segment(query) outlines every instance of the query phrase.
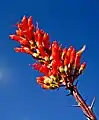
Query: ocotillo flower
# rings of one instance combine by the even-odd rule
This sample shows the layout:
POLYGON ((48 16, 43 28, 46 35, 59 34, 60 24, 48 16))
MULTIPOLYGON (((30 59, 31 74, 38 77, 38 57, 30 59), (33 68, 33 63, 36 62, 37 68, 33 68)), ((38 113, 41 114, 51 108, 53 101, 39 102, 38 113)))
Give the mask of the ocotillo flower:
POLYGON ((64 84, 68 87, 69 87, 67 83, 70 82, 72 85, 74 81, 79 75, 80 75, 85 68, 86 67, 86 63, 80 64, 81 55, 85 49, 85 45, 80 51, 77 52, 73 46, 71 46, 68 48, 62 48, 62 47, 57 41, 53 41, 52 44, 49 40, 49 34, 47 33, 43 30, 39 28, 34 26, 34 24, 32 24, 32 20, 33 21, 31 16, 28 18, 24 16, 20 23, 17 23, 16 25, 18 29, 17 29, 15 34, 14 35, 10 35, 10 38, 20 43, 20 48, 17 48, 16 46, 15 51, 17 52, 21 52, 29 54, 39 62, 37 63, 35 63, 31 66, 35 69, 43 73, 44 76, 41 77, 41 80, 39 76, 39 81, 37 77, 37 83, 44 87, 42 88, 53 89, 59 87, 63 84, 64 84), (44 82, 45 81, 47 82, 44 82))
POLYGON ((64 87, 72 92, 70 94, 74 96, 74 97, 78 103, 79 106, 82 110, 87 118, 91 120, 96 120, 96 118, 92 110, 92 107, 88 106, 79 93, 74 84, 74 82, 77 78, 84 70, 86 68, 86 64, 85 62, 81 63, 81 56, 85 49, 85 44, 81 50, 77 51, 76 50, 73 46, 71 46, 68 48, 62 48, 62 45, 58 45, 60 44, 56 41, 50 42, 50 38, 48 33, 38 27, 38 22, 36 27, 32 22, 33 21, 31 15, 28 19, 25 15, 19 24, 18 22, 16 25, 17 27, 16 33, 12 35, 10 35, 10 38, 20 43, 20 47, 18 48, 17 46, 15 49, 16 52, 21 52, 26 53, 32 56, 36 61, 37 62, 32 65, 29 65, 33 68, 37 70, 43 74, 42 76, 36 78, 38 84, 41 85, 42 88, 47 89, 52 89, 52 90, 56 89, 60 87, 64 87))

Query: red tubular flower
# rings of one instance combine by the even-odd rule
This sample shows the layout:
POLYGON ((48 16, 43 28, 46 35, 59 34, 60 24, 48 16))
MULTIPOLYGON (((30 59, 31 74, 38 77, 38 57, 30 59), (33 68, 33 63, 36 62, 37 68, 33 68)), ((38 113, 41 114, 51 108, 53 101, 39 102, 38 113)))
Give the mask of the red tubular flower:
POLYGON ((66 53, 64 61, 64 65, 68 65, 70 63, 70 59, 71 53, 73 49, 73 47, 71 45, 66 51, 66 53))
POLYGON ((29 40, 31 40, 33 36, 33 29, 34 29, 33 25, 31 25, 28 30, 28 35, 27 33, 28 39, 29 40))
POLYGON ((35 40, 36 40, 38 44, 38 48, 41 44, 42 45, 43 36, 39 33, 40 34, 36 34, 35 40))
POLYGON ((44 77, 42 75, 41 77, 37 77, 36 80, 38 84, 42 85, 44 82, 44 77))
POLYGON ((21 52, 29 54, 33 54, 32 53, 28 47, 23 47, 19 48, 17 47, 13 49, 17 52, 21 52))
POLYGON ((79 70, 80 75, 82 72, 86 67, 86 63, 85 62, 81 64, 79 70))
POLYGON ((33 68, 41 72, 41 73, 45 73, 43 74, 48 75, 49 71, 49 69, 45 64, 43 65, 39 63, 34 63, 32 66, 33 68))
POLYGON ((55 40, 52 44, 52 58, 56 60, 58 56, 57 55, 57 54, 59 47, 57 42, 55 40))
POLYGON ((49 71, 49 69, 45 64, 43 65, 42 66, 39 70, 41 72, 45 74, 46 75, 48 75, 49 71))
POLYGON ((62 65, 61 55, 62 51, 62 50, 56 41, 55 40, 52 44, 52 57, 54 61, 55 59, 54 64, 56 61, 56 64, 58 67, 62 65))
POLYGON ((75 68, 79 68, 80 64, 80 60, 81 56, 77 54, 76 55, 74 64, 75 68))
POLYGON ((65 47, 62 52, 61 59, 64 60, 67 52, 67 49, 65 47))
POLYGON ((57 66, 58 68, 56 61, 54 59, 52 62, 52 73, 53 75, 57 75, 58 73, 58 71, 57 66))
POLYGON ((23 31, 24 30, 28 29, 28 20, 26 16, 24 16, 22 20, 21 19, 23 31))
POLYGON ((50 44, 49 40, 49 36, 48 33, 44 33, 43 38, 44 47, 48 49, 50 44))
POLYGON ((76 53, 76 49, 75 51, 74 47, 70 55, 70 62, 72 65, 75 59, 76 53))
POLYGON ((64 66, 69 64, 69 60, 66 55, 64 61, 64 66))
POLYGON ((70 56, 73 49, 73 46, 70 46, 67 51, 66 57, 67 56, 69 60, 70 58, 70 56))
POLYGON ((44 50, 43 46, 41 44, 38 48, 39 51, 42 56, 43 57, 48 56, 46 52, 44 50))
POLYGON ((31 23, 33 22, 32 17, 31 15, 28 19, 28 27, 29 27, 34 24, 31 23))
POLYGON ((19 48, 17 47, 13 49, 17 52, 25 52, 23 48, 19 48))
POLYGON ((24 41, 28 42, 26 39, 20 36, 14 35, 10 35, 10 38, 17 41, 18 42, 24 41))

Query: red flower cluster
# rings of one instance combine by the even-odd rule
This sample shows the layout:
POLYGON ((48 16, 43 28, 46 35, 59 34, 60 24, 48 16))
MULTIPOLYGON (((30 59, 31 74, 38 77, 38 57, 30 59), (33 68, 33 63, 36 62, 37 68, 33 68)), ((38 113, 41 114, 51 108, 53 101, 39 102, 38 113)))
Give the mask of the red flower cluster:
POLYGON ((43 89, 54 89, 58 88, 62 86, 66 86, 66 88, 68 88, 70 83, 73 84, 75 79, 82 73, 86 66, 86 64, 85 62, 81 64, 80 62, 81 56, 81 55, 85 49, 85 46, 83 46, 83 48, 77 52, 73 46, 71 46, 68 48, 62 48, 62 47, 57 41, 53 41, 52 44, 49 40, 49 34, 47 33, 43 30, 38 28, 38 25, 36 28, 32 22, 32 18, 31 16, 28 18, 24 16, 20 23, 17 24, 17 29, 15 34, 14 35, 10 35, 10 38, 20 43, 21 47, 19 48, 15 48, 15 51, 18 52, 23 52, 29 54, 35 59, 38 61, 31 66, 42 73, 43 73, 43 76, 39 77, 37 77, 37 83, 41 85, 43 89))

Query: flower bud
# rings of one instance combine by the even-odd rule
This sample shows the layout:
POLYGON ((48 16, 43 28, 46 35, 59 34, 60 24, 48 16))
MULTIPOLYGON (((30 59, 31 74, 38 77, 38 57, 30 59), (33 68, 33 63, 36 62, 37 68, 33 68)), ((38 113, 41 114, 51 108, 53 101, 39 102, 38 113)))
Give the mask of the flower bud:
POLYGON ((18 42, 22 45, 29 45, 29 42, 24 38, 20 36, 14 35, 10 35, 10 38, 18 42))
POLYGON ((73 49, 73 47, 71 45, 67 50, 66 57, 65 55, 64 65, 66 65, 70 63, 70 56, 73 49))
POLYGON ((28 47, 17 48, 17 47, 13 49, 17 52, 21 52, 29 54, 33 54, 32 53, 28 47))
POLYGON ((50 89, 50 86, 48 85, 43 84, 40 86, 44 89, 50 89))
POLYGON ((21 36, 22 37, 24 35, 22 31, 20 30, 16 30, 16 34, 17 36, 21 36))
POLYGON ((57 59, 59 52, 58 54, 59 48, 58 44, 55 40, 52 44, 52 57, 53 59, 57 59))
POLYGON ((39 70, 41 72, 45 74, 46 75, 48 75, 49 69, 45 64, 41 66, 39 70))
POLYGON ((48 33, 44 33, 43 38, 44 47, 48 48, 49 46, 49 37, 48 33))
POLYGON ((75 68, 79 68, 80 64, 80 60, 81 56, 77 54, 76 55, 74 65, 75 68))
POLYGON ((44 83, 44 77, 42 76, 40 77, 36 77, 36 79, 37 83, 41 85, 42 84, 44 83))
POLYGON ((24 52, 23 48, 19 48, 18 47, 14 48, 15 52, 24 52))
POLYGON ((40 44, 41 45, 42 45, 42 41, 43 37, 41 34, 38 34, 36 37, 36 41, 38 41, 38 48, 40 44))
POLYGON ((70 55, 70 63, 72 64, 73 63, 75 59, 76 53, 75 49, 73 47, 73 49, 70 55))
POLYGON ((70 57, 70 55, 73 49, 73 46, 70 46, 67 51, 66 57, 67 56, 69 59, 70 57))
POLYGON ((28 19, 28 27, 30 27, 31 26, 33 21, 32 22, 32 17, 31 15, 28 19))
POLYGON ((38 48, 39 51, 42 56, 43 57, 47 56, 47 54, 44 50, 43 46, 40 45, 38 48))
POLYGON ((30 41, 32 39, 33 35, 33 26, 31 25, 28 30, 28 40, 30 41))
POLYGON ((27 20, 26 16, 24 16, 21 22, 22 22, 22 26, 23 30, 27 29, 28 27, 28 18, 27 20))
POLYGON ((83 71, 86 67, 86 63, 84 61, 84 63, 80 65, 79 74, 83 72, 83 71))
POLYGON ((62 56, 61 57, 63 61, 66 55, 67 49, 65 47, 62 52, 62 56))
POLYGON ((64 63, 64 65, 68 65, 69 63, 69 58, 68 60, 67 56, 65 56, 64 63))

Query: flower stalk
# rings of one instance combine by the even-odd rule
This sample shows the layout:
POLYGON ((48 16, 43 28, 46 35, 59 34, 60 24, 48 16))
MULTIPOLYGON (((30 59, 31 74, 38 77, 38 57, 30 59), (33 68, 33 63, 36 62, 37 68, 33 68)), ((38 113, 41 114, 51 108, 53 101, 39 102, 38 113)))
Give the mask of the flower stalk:
POLYGON ((72 89, 69 91, 71 91, 73 96, 77 102, 79 104, 73 106, 76 107, 80 107, 82 110, 84 114, 88 120, 96 120, 96 117, 92 109, 93 109, 94 101, 95 103, 95 97, 93 100, 91 105, 89 106, 87 105, 85 101, 80 94, 77 89, 75 85, 74 85, 72 89))
POLYGON ((50 37, 48 33, 38 27, 38 22, 36 28, 35 25, 31 22, 33 21, 31 15, 28 19, 25 15, 20 22, 16 24, 17 29, 15 33, 9 36, 11 39, 17 42, 19 42, 20 46, 21 47, 17 47, 14 49, 16 52, 20 52, 28 54, 32 56, 36 61, 34 64, 30 65, 32 68, 37 70, 42 73, 42 76, 37 77, 36 80, 39 85, 44 89, 49 90, 53 90, 63 87, 68 90, 70 90, 70 94, 73 95, 78 104, 77 106, 79 106, 82 110, 87 119, 92 120, 96 120, 96 117, 92 109, 93 105, 89 106, 86 103, 79 93, 75 85, 74 86, 74 81, 81 75, 86 67, 86 62, 80 63, 82 54, 85 50, 85 47, 87 46, 84 45, 81 50, 77 51, 76 50, 73 46, 71 46, 68 48, 62 48, 62 44, 61 46, 57 41, 50 42, 50 37))

